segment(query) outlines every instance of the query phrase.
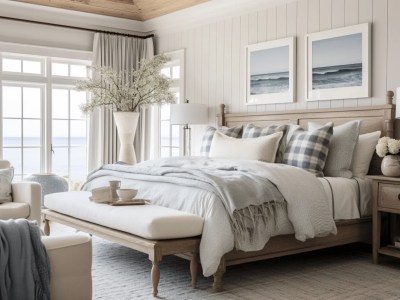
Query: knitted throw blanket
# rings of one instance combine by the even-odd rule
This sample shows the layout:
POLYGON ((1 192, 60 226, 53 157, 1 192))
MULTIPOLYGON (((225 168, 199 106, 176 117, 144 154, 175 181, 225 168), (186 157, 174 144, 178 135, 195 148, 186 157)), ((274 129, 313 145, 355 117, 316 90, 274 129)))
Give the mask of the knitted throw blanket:
POLYGON ((40 229, 35 222, 30 222, 24 219, 0 221, 0 300, 16 300, 20 299, 29 300, 46 300, 50 299, 50 264, 46 249, 42 243, 40 229))

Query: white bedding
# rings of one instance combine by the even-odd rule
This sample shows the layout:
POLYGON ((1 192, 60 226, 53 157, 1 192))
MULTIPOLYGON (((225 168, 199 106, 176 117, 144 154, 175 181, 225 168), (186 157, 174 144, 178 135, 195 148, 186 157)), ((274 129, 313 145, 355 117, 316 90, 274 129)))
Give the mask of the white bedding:
MULTIPOLYGON (((287 201, 287 212, 283 210, 277 210, 276 218, 277 230, 274 235, 278 235, 295 233, 296 238, 303 241, 309 238, 336 233, 336 228, 333 221, 332 215, 329 210, 329 202, 323 187, 314 175, 296 167, 278 164, 268 164, 256 161, 244 161, 214 160, 202 158, 193 158, 187 161, 188 169, 200 166, 210 168, 216 165, 221 166, 234 163, 236 170, 242 170, 263 176, 271 180, 281 192, 287 201)), ((155 182, 153 179, 149 181, 145 180, 147 176, 139 175, 143 180, 135 180, 127 179, 129 173, 131 178, 137 175, 126 172, 125 168, 121 167, 122 173, 114 170, 100 170, 91 178, 89 189, 107 185, 109 180, 119 179, 122 174, 122 188, 134 187, 139 190, 138 198, 151 199, 154 204, 172 208, 200 215, 205 218, 200 249, 200 258, 205 276, 209 276, 215 273, 222 256, 234 248, 234 237, 226 210, 218 196, 210 191, 190 186, 181 186, 168 182, 155 182)), ((160 161, 142 163, 141 166, 160 166, 160 161)), ((248 249, 245 251, 251 251, 257 249, 248 249)))
POLYGON ((339 177, 324 177, 319 179, 323 186, 328 199, 330 211, 335 220, 341 220, 356 219, 362 217, 370 216, 372 211, 371 203, 372 193, 372 183, 370 179, 354 178, 350 179, 339 177))

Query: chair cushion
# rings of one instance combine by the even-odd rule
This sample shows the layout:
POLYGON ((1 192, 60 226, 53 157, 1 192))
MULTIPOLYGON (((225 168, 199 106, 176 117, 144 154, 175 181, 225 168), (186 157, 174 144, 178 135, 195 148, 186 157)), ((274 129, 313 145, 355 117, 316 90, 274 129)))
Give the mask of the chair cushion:
POLYGON ((91 192, 80 191, 78 192, 68 192, 49 194, 44 197, 44 203, 46 207, 54 211, 93 223, 133 234, 148 239, 156 239, 154 240, 181 238, 191 237, 201 235, 203 226, 203 220, 200 216, 160 206, 152 205, 124 206, 112 206, 108 204, 101 204, 90 201, 91 192))
POLYGON ((29 217, 30 213, 30 208, 29 204, 25 203, 9 202, 5 203, 0 204, 0 219, 4 220, 11 219, 25 218, 29 217))

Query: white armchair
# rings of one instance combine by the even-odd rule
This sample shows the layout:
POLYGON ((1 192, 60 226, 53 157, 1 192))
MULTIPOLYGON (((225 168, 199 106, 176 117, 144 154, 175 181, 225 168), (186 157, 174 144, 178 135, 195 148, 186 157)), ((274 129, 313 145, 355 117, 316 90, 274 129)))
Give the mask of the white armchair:
POLYGON ((67 300, 71 299, 78 300, 88 300, 92 299, 92 278, 91 274, 92 262, 92 242, 89 234, 80 233, 66 236, 48 236, 42 237, 42 241, 46 248, 49 256, 51 268, 51 298, 55 300, 67 300))
MULTIPOLYGON (((12 183, 12 202, 0 204, 0 219, 6 220, 7 219, 14 219, 23 218, 31 220, 36 220, 40 225, 41 213, 41 196, 42 190, 40 184, 31 182, 18 182, 16 183, 12 183)), ((10 166, 10 162, 6 160, 0 160, 0 169, 9 168, 10 166)))

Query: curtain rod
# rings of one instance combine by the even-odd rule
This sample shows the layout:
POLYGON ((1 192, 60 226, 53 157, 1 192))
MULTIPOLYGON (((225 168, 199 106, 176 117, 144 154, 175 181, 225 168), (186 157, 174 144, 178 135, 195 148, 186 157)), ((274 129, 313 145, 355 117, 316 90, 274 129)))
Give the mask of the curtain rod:
POLYGON ((143 36, 130 34, 117 32, 105 31, 99 30, 80 27, 74 26, 57 24, 53 23, 44 22, 40 21, 28 20, 17 18, 2 16, 0 16, 0 19, 10 20, 13 21, 17 21, 36 24, 43 25, 72 29, 92 32, 99 33, 103 33, 119 35, 123 36, 132 37, 143 39, 154 37, 154 34, 143 36))

